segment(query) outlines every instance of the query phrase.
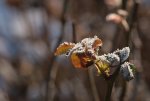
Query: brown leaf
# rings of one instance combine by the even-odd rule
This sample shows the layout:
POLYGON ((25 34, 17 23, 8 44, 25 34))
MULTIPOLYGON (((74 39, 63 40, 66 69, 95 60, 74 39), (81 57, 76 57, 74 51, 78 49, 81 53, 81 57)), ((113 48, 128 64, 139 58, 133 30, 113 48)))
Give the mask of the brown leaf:
POLYGON ((55 55, 60 55, 64 54, 68 51, 70 51, 68 50, 72 48, 76 45, 73 43, 63 42, 65 43, 60 44, 58 48, 56 50, 55 55))
POLYGON ((76 53, 72 53, 71 58, 71 60, 73 64, 76 68, 87 68, 87 67, 92 65, 93 63, 93 59, 89 57, 89 56, 84 53, 80 54, 76 53))
POLYGON ((99 47, 102 46, 102 42, 101 39, 98 38, 97 37, 93 43, 92 48, 94 48, 94 49, 99 47))
POLYGON ((77 54, 73 53, 71 55, 71 59, 72 63, 74 66, 74 67, 78 68, 82 68, 81 62, 79 56, 78 58, 77 54))

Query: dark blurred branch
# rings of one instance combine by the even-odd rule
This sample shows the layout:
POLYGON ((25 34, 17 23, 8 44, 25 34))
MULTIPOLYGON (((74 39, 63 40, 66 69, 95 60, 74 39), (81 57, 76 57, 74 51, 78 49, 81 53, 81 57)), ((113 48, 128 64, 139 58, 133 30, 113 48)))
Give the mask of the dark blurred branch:
POLYGON ((126 10, 127 6, 127 1, 129 0, 122 0, 122 7, 120 7, 124 10, 126 10))
POLYGON ((127 85, 125 80, 122 80, 122 87, 121 92, 119 97, 119 101, 123 101, 125 96, 126 92, 127 85))
POLYGON ((139 5, 137 1, 135 0, 134 0, 134 4, 130 15, 129 18, 128 22, 129 26, 129 32, 128 30, 125 34, 127 35, 126 38, 128 42, 126 44, 127 46, 130 42, 128 41, 130 41, 131 33, 132 30, 134 26, 133 26, 137 20, 137 14, 139 5))
MULTIPOLYGON (((56 60, 56 56, 55 58, 54 53, 52 53, 49 57, 50 61, 48 63, 48 72, 46 82, 46 90, 45 95, 46 93, 45 97, 45 101, 49 101, 49 82, 51 78, 50 76, 52 68, 53 68, 54 62, 56 60)), ((56 44, 54 50, 55 48, 54 52, 58 46, 61 42, 63 38, 64 34, 64 29, 65 21, 65 17, 67 6, 67 1, 69 0, 64 0, 64 4, 62 13, 61 18, 62 27, 61 28, 61 33, 56 44)))
POLYGON ((75 44, 76 42, 76 26, 74 22, 72 22, 72 39, 75 44))
MULTIPOLYGON (((121 30, 119 26, 115 26, 117 27, 116 30, 113 41, 112 46, 113 46, 111 51, 113 51, 117 49, 118 48, 117 44, 118 45, 117 43, 120 43, 118 41, 120 37, 120 32, 121 30)), ((121 8, 122 10, 126 10, 127 5, 127 1, 129 0, 122 0, 122 4, 121 8)))
MULTIPOLYGON (((134 0, 134 4, 131 12, 128 19, 129 29, 126 33, 125 31, 126 39, 127 40, 125 44, 127 46, 131 45, 129 46, 133 46, 131 44, 131 40, 130 40, 133 28, 134 28, 134 25, 137 20, 137 16, 138 8, 139 5, 136 0, 134 0)), ((125 94, 126 90, 127 86, 126 88, 127 85, 125 81, 123 80, 122 86, 122 90, 119 98, 119 101, 123 101, 124 99, 125 94)))
POLYGON ((88 74, 91 87, 94 99, 94 101, 100 101, 97 89, 95 82, 95 77, 94 79, 93 70, 92 69, 88 69, 88 74))
MULTIPOLYGON (((134 0, 134 3, 131 13, 129 13, 128 22, 129 26, 129 30, 124 32, 125 36, 126 36, 126 40, 127 40, 125 44, 125 46, 131 45, 130 44, 130 42, 131 32, 133 28, 134 23, 136 22, 137 18, 138 4, 136 0, 134 0)), ((114 37, 113 43, 113 47, 111 51, 115 50, 118 46, 115 44, 119 42, 117 41, 120 37, 119 38, 120 34, 119 32, 121 31, 120 28, 121 27, 117 27, 115 36, 114 37)), ((119 97, 119 101, 123 101, 125 95, 126 89, 126 85, 127 87, 126 82, 123 81, 122 89, 121 93, 119 97)), ((127 8, 127 1, 129 0, 122 0, 122 7, 120 7, 124 10, 128 9, 127 8)), ((112 85, 108 85, 108 87, 110 86, 112 85)))
POLYGON ((117 68, 117 69, 113 75, 107 79, 106 80, 106 81, 108 85, 107 86, 107 90, 105 98, 105 101, 111 101, 111 96, 114 83, 119 73, 120 69, 121 62, 120 64, 117 68))

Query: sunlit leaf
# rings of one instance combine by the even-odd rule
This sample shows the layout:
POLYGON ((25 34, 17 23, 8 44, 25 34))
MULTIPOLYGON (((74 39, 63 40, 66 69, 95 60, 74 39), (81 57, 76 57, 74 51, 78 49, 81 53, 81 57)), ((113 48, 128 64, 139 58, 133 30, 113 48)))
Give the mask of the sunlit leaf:
POLYGON ((71 56, 71 60, 73 65, 75 66, 73 67, 80 68, 82 67, 80 59, 77 55, 78 54, 73 53, 71 56))
POLYGON ((101 39, 98 38, 97 37, 93 43, 92 48, 94 48, 94 49, 98 47, 102 46, 102 42, 101 39))
POLYGON ((92 59, 87 55, 84 53, 80 54, 76 53, 72 53, 71 58, 71 60, 73 64, 76 68, 86 68, 90 66, 94 63, 92 59))
POLYGON ((58 48, 56 50, 55 55, 60 55, 64 54, 76 45, 73 43, 63 42, 65 43, 60 44, 58 48))

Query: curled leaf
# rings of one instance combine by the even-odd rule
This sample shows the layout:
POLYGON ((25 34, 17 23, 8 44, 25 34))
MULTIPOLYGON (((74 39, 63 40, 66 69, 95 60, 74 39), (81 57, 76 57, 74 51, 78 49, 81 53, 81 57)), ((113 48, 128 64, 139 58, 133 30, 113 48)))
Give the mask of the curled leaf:
POLYGON ((120 72, 124 79, 128 81, 134 78, 134 72, 135 68, 131 63, 127 62, 125 62, 125 63, 121 65, 120 72))
POLYGON ((92 48, 96 49, 97 48, 101 46, 102 46, 102 42, 101 39, 100 39, 96 37, 92 45, 92 48))
POLYGON ((76 45, 73 43, 63 42, 65 43, 60 44, 56 50, 55 55, 61 55, 66 53, 76 45))
POLYGON ((114 66, 112 67, 117 66, 120 64, 120 60, 119 56, 113 53, 108 53, 110 54, 104 55, 107 61, 109 62, 110 66, 114 66))
POLYGON ((120 50, 117 50, 113 53, 116 54, 120 57, 120 60, 122 64, 126 59, 127 61, 127 59, 129 56, 130 52, 130 48, 128 47, 126 47, 120 50))
POLYGON ((96 56, 98 52, 98 49, 101 45, 102 47, 102 41, 96 36, 93 38, 86 38, 81 41, 81 44, 80 42, 76 44, 75 45, 69 52, 69 56, 71 56, 71 60, 73 64, 76 68, 87 68, 87 67, 92 65, 94 60, 95 58, 96 60, 96 56))
POLYGON ((101 39, 100 39, 96 36, 93 37, 95 38, 86 38, 81 41, 81 43, 82 43, 84 47, 90 48, 94 48, 94 49, 99 47, 102 46, 102 42, 101 39))
POLYGON ((75 53, 71 55, 71 58, 72 64, 75 66, 73 67, 80 68, 82 67, 80 58, 76 55, 78 54, 75 54, 75 53))
POLYGON ((86 68, 90 66, 94 63, 92 58, 90 58, 87 54, 83 53, 79 53, 81 54, 74 52, 71 54, 71 58, 72 64, 75 66, 73 67, 80 68, 86 68))

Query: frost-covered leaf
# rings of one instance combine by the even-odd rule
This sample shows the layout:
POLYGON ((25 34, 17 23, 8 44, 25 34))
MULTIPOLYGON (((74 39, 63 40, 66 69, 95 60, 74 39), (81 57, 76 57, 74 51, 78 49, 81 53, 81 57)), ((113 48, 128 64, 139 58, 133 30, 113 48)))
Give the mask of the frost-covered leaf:
POLYGON ((81 42, 80 44, 80 42, 76 44, 75 45, 69 52, 69 56, 71 56, 71 58, 73 65, 77 68, 87 68, 87 67, 92 65, 94 60, 95 58, 96 60, 96 56, 98 52, 98 48, 102 45, 102 41, 96 36, 93 37, 95 38, 84 38, 81 42), (76 60, 78 61, 75 61, 76 60))
POLYGON ((99 39, 96 35, 94 38, 94 41, 92 45, 92 48, 96 49, 97 48, 101 46, 102 46, 102 42, 101 39, 99 39))
POLYGON ((58 48, 56 50, 55 55, 61 55, 66 53, 76 45, 73 43, 63 42, 65 43, 60 44, 58 48))
POLYGON ((104 55, 106 59, 110 64, 110 66, 118 66, 120 64, 120 60, 119 56, 113 53, 108 53, 110 54, 104 55))
POLYGON ((81 45, 82 43, 84 47, 90 48, 94 48, 94 49, 99 47, 102 46, 102 42, 101 39, 100 39, 96 36, 93 37, 95 38, 86 38, 81 41, 81 45))
POLYGON ((134 78, 134 73, 135 67, 132 66, 134 65, 130 64, 132 63, 126 62, 125 63, 121 65, 120 72, 124 79, 128 81, 134 78), (133 70, 133 68, 134 68, 134 69, 133 70))
POLYGON ((130 48, 128 47, 126 47, 120 50, 116 50, 114 53, 118 55, 120 58, 121 63, 123 63, 126 59, 127 61, 127 59, 129 56, 130 52, 130 48))

